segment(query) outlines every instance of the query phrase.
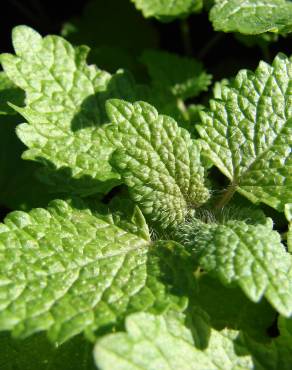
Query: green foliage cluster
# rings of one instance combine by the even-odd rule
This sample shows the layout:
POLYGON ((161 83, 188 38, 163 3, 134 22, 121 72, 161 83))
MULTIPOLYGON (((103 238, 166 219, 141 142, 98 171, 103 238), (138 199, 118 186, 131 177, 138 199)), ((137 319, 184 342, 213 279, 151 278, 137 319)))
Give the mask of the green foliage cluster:
POLYGON ((82 17, 65 23, 61 36, 43 36, 27 26, 18 26, 11 32, 15 54, 1 54, 0 59, 3 70, 0 75, 0 204, 12 210, 0 226, 0 370, 171 370, 210 370, 225 369, 288 370, 292 368, 292 59, 279 53, 271 63, 260 61, 255 71, 241 70, 233 79, 216 82, 212 93, 210 89, 212 78, 200 60, 167 52, 158 48, 156 22, 168 22, 180 19, 187 53, 189 49, 186 17, 206 10, 215 30, 245 35, 252 44, 263 45, 292 31, 292 3, 284 0, 219 0, 213 1, 191 0, 109 0, 90 2, 82 17), (106 28, 111 18, 111 32, 106 28))

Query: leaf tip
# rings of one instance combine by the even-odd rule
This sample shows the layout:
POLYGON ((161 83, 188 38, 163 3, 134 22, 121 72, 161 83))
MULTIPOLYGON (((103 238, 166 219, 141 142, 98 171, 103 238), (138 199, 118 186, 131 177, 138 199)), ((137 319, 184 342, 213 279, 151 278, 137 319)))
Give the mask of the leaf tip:
POLYGON ((32 28, 25 25, 21 25, 14 27, 12 31, 12 40, 13 46, 17 55, 21 55, 36 49, 40 43, 40 42, 42 38, 40 34, 32 28))

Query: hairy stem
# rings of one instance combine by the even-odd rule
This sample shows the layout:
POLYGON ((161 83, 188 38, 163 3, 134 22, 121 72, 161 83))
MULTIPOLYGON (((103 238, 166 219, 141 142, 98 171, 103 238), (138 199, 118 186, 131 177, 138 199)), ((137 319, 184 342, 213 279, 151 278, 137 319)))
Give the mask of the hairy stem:
POLYGON ((216 210, 220 210, 224 208, 229 202, 232 198, 236 190, 236 186, 235 184, 231 184, 224 192, 222 196, 219 200, 215 207, 216 210))

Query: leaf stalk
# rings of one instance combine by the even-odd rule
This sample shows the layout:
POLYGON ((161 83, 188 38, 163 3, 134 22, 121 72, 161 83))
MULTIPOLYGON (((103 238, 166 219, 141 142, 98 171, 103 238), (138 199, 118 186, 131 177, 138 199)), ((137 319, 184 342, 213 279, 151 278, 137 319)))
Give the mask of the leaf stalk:
POLYGON ((226 190, 224 191, 223 195, 219 200, 215 207, 216 210, 220 210, 224 208, 229 202, 232 198, 236 190, 236 185, 234 184, 230 184, 226 190))

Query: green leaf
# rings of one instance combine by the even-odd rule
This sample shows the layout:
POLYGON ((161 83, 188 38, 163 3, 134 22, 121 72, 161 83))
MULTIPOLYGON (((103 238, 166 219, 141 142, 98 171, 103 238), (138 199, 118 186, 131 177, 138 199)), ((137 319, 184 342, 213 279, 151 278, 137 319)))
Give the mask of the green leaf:
POLYGON ((288 250, 291 254, 292 252, 292 203, 289 203, 285 205, 285 214, 287 219, 289 223, 287 235, 287 240, 288 250))
POLYGON ((271 65, 261 62, 255 73, 244 70, 240 71, 230 86, 222 86, 221 99, 211 100, 210 111, 201 113, 202 124, 197 127, 203 141, 205 153, 212 161, 231 181, 231 191, 236 190, 254 202, 263 202, 276 209, 282 211, 291 198, 292 184, 292 157, 291 153, 292 137, 291 101, 290 96, 292 77, 292 63, 286 56, 279 54, 271 65))
POLYGON ((137 9, 141 10, 145 18, 154 17, 162 21, 170 21, 176 18, 182 18, 187 16, 191 13, 200 11, 202 7, 202 0, 175 0, 171 1, 167 0, 131 0, 135 5, 137 9))
POLYGON ((35 335, 24 340, 18 340, 13 338, 7 333, 0 333, 0 368, 4 370, 92 370, 96 369, 93 362, 92 349, 92 344, 84 339, 82 336, 77 336, 59 347, 55 347, 52 343, 51 344, 43 333, 35 335))
POLYGON ((210 18, 216 31, 233 32, 238 32, 249 35, 260 34, 266 32, 287 33, 292 31, 292 23, 291 19, 292 15, 292 5, 290 1, 280 0, 216 0, 215 4, 211 10, 210 14, 210 18))
POLYGON ((197 219, 192 219, 189 223, 182 226, 180 231, 183 244, 191 249, 194 256, 204 270, 219 278, 224 285, 239 285, 248 297, 254 302, 258 302, 264 296, 278 312, 285 316, 290 316, 292 312, 292 262, 291 255, 287 253, 278 233, 273 230, 273 224, 271 219, 267 219, 266 223, 253 225, 239 220, 232 220, 226 221, 222 224, 210 223, 205 223, 197 219))
POLYGON ((196 279, 192 281, 194 287, 192 295, 193 307, 198 307, 208 314, 210 323, 215 330, 220 330, 227 328, 244 331, 250 336, 259 340, 265 339, 267 330, 273 323, 277 314, 265 299, 257 303, 250 301, 239 287, 235 287, 225 286, 216 279, 203 272, 196 275, 196 279))
POLYGON ((209 75, 205 72, 201 63, 194 59, 178 56, 178 55, 162 51, 147 50, 142 54, 141 61, 146 65, 153 84, 160 86, 171 91, 177 98, 185 99, 199 95, 202 91, 206 91, 211 82, 211 75, 209 75))
POLYGON ((230 86, 231 81, 228 79, 225 78, 220 81, 215 82, 213 88, 213 94, 215 99, 222 99, 222 93, 225 86, 230 86))
POLYGON ((238 348, 235 347, 234 340, 237 335, 237 331, 226 330, 219 332, 213 330, 210 338, 208 347, 204 350, 200 350, 195 347, 191 331, 184 325, 182 321, 175 317, 170 315, 166 316, 156 316, 145 313, 137 313, 126 318, 126 333, 119 333, 108 335, 98 341, 95 348, 94 353, 96 363, 101 370, 168 370, 175 369, 194 370, 243 369, 241 370, 253 369, 251 357, 246 353, 239 352, 238 348))
MULTIPOLYGON (((183 245, 178 243, 168 243, 169 255, 165 254, 163 261, 168 261, 169 273, 165 270, 166 275, 173 276, 172 268, 180 278, 176 278, 176 291, 189 297, 189 303, 187 313, 192 322, 197 321, 198 311, 208 315, 208 324, 218 331, 226 328, 244 331, 250 336, 259 340, 266 340, 266 330, 273 324, 277 313, 265 299, 255 303, 248 299, 242 290, 237 286, 225 286, 217 279, 211 276, 199 267, 197 258, 193 254, 191 250, 183 245)), ((201 338, 197 344, 200 344, 200 348, 206 348, 206 341, 201 333, 201 338)), ((161 242, 164 247, 166 246, 165 242, 161 242)))
POLYGON ((261 370, 290 370, 292 361, 292 320, 280 317, 278 321, 279 332, 279 336, 271 340, 267 343, 261 343, 257 342, 244 334, 243 340, 243 344, 250 352, 253 357, 256 367, 254 368, 261 370))
POLYGON ((178 127, 176 122, 171 117, 159 115, 154 107, 144 102, 138 102, 133 104, 120 100, 109 100, 106 105, 109 118, 113 124, 107 127, 106 133, 110 141, 118 148, 114 154, 111 163, 120 173, 123 179, 128 186, 132 199, 139 204, 144 214, 149 215, 150 219, 164 228, 183 221, 190 207, 200 205, 208 199, 209 193, 204 184, 204 170, 200 162, 200 151, 196 142, 191 139, 187 131, 178 127))
POLYGON ((17 55, 2 54, 1 61, 4 69, 11 80, 26 92, 26 108, 16 108, 29 122, 19 126, 17 132, 20 138, 30 148, 24 153, 24 158, 38 161, 53 166, 55 170, 67 168, 74 179, 86 179, 86 181, 80 181, 76 187, 75 192, 83 194, 107 191, 117 182, 117 174, 113 173, 107 160, 112 150, 109 143, 105 140, 97 126, 103 122, 104 115, 100 106, 99 96, 103 99, 107 87, 111 80, 111 76, 93 66, 86 65, 87 48, 83 46, 75 49, 66 41, 62 38, 57 36, 48 36, 42 39, 37 32, 26 26, 18 26, 13 31, 13 43, 17 55))
POLYGON ((162 92, 142 85, 136 85, 132 77, 127 73, 119 71, 113 76, 92 66, 86 65, 87 48, 82 46, 75 49, 65 40, 57 36, 48 36, 42 39, 40 35, 28 27, 20 26, 13 30, 13 41, 17 56, 6 54, 1 55, 1 61, 6 72, 14 82, 26 92, 26 108, 13 107, 25 117, 28 123, 20 125, 17 130, 18 135, 29 148, 24 154, 23 158, 41 162, 45 166, 39 178, 61 191, 85 196, 99 192, 103 193, 108 191, 119 182, 119 175, 113 171, 109 163, 109 158, 113 150, 112 146, 106 138, 102 126, 107 120, 104 105, 107 98, 122 98, 132 101, 144 99, 154 103, 161 111, 175 115, 179 112, 173 99, 162 92), (25 47, 27 38, 32 45, 31 49, 25 47))
POLYGON ((0 115, 4 115, 8 114, 11 115, 17 113, 6 103, 8 102, 12 102, 15 104, 19 105, 23 104, 24 99, 24 95, 23 92, 12 83, 4 72, 0 72, 0 115))
POLYGON ((30 213, 16 212, 10 214, 0 228, 0 330, 13 330, 13 336, 25 337, 39 331, 47 330, 50 340, 61 343, 73 336, 84 331, 88 333, 103 327, 118 324, 129 313, 143 310, 157 312, 162 312, 170 306, 183 307, 186 299, 170 295, 170 289, 173 283, 168 275, 169 288, 162 280, 163 270, 160 266, 164 264, 160 257, 160 249, 151 244, 146 223, 140 211, 136 209, 133 218, 132 224, 117 221, 114 217, 106 213, 101 214, 94 210, 90 211, 83 202, 77 201, 71 205, 63 201, 52 201, 47 209, 34 209, 30 213))

